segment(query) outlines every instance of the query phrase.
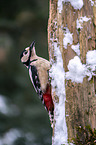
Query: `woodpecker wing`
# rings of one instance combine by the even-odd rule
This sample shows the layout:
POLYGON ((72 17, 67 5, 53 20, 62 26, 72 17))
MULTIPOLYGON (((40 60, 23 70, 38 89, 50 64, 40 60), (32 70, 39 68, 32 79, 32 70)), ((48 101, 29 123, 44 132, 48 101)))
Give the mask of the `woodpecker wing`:
POLYGON ((42 92, 39 78, 37 70, 35 66, 34 65, 30 65, 29 72, 30 78, 35 89, 37 93, 40 97, 41 101, 43 99, 42 96, 42 92))

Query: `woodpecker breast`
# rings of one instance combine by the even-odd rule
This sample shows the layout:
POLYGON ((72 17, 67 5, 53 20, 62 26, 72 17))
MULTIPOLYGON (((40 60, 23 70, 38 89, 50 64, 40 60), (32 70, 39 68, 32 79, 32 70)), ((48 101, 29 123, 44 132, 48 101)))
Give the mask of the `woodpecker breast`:
MULTIPOLYGON (((34 66, 37 70, 37 74, 38 72, 37 76, 38 75, 41 86, 41 89, 43 93, 47 90, 46 89, 48 82, 48 72, 50 68, 50 62, 45 59, 38 57, 35 58, 36 61, 32 61, 30 64, 30 66, 34 66)), ((33 75, 29 73, 31 76, 33 75)))

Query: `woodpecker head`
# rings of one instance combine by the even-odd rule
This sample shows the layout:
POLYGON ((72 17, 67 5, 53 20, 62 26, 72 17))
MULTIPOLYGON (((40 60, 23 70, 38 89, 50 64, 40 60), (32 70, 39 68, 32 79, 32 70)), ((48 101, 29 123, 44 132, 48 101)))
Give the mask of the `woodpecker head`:
POLYGON ((33 41, 30 46, 24 49, 20 56, 21 61, 24 65, 28 67, 29 66, 31 57, 35 57, 33 56, 36 55, 35 48, 35 41, 33 41))

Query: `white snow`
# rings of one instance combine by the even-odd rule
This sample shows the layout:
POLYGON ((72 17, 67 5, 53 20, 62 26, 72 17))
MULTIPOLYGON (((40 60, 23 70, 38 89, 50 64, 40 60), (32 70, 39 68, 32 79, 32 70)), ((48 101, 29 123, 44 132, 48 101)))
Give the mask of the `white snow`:
POLYGON ((94 4, 94 1, 92 0, 88 0, 91 2, 91 6, 95 5, 94 4))
POLYGON ((58 0, 58 9, 60 14, 63 9, 63 2, 65 2, 65 0, 58 0))
POLYGON ((80 48, 79 50, 80 44, 79 43, 76 45, 72 45, 71 48, 75 51, 78 56, 80 56, 80 48))
POLYGON ((83 78, 85 77, 85 72, 86 68, 84 64, 82 64, 80 58, 77 56, 74 57, 74 58, 69 61, 68 68, 68 70, 70 71, 66 72, 66 79, 69 80, 71 79, 72 82, 81 83, 83 82, 83 78))
MULTIPOLYGON (((86 63, 92 66, 94 66, 95 65, 96 67, 96 50, 91 50, 87 52, 86 57, 86 63)), ((95 68, 91 69, 94 70, 94 69, 95 68)))
POLYGON ((83 7, 84 3, 83 5, 83 0, 58 0, 58 7, 59 13, 61 13, 63 8, 63 3, 68 2, 72 3, 71 4, 74 8, 75 9, 77 10, 78 8, 79 10, 83 7))
POLYGON ((87 76, 89 81, 90 79, 91 81, 92 76, 96 76, 96 50, 91 50, 87 52, 86 57, 86 64, 82 64, 80 58, 77 56, 76 56, 72 59, 69 61, 68 68, 68 69, 70 71, 66 72, 66 78, 67 80, 71 80, 72 82, 81 83, 83 82, 83 78, 87 76))
POLYGON ((69 0, 69 1, 74 8, 75 9, 79 9, 80 10, 83 6, 83 0, 69 0))
POLYGON ((86 22, 90 20, 92 18, 88 18, 85 16, 83 17, 79 17, 81 18, 77 19, 76 24, 77 29, 82 29, 83 27, 82 26, 83 22, 86 22))
POLYGON ((72 35, 74 34, 70 33, 70 32, 68 28, 66 27, 65 29, 67 30, 64 32, 64 36, 63 43, 65 49, 67 49, 67 45, 70 44, 70 46, 73 42, 73 36, 72 35))
MULTIPOLYGON (((56 42, 53 42, 54 55, 56 58, 56 62, 52 64, 52 66, 50 70, 49 74, 52 79, 51 83, 52 87, 52 92, 56 91, 55 92, 57 97, 58 96, 59 97, 59 101, 58 102, 54 102, 55 106, 54 113, 55 111, 54 115, 55 115, 54 117, 56 121, 55 125, 54 130, 53 145, 59 145, 63 144, 68 145, 67 141, 68 137, 67 132, 67 128, 65 114, 65 102, 66 98, 65 87, 65 72, 63 66, 63 62, 61 53, 59 49, 59 47, 56 42)), ((52 58, 51 61, 52 62, 53 62, 52 58)))
POLYGON ((96 76, 96 50, 91 50, 87 52, 86 57, 86 64, 88 71, 89 77, 89 81, 92 77, 92 75, 96 76))

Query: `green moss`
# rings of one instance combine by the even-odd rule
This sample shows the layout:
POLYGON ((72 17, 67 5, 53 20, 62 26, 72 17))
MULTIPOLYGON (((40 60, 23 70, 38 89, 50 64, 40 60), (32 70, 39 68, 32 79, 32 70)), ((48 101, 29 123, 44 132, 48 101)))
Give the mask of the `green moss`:
POLYGON ((86 128, 80 127, 82 126, 77 127, 77 132, 78 132, 76 136, 76 138, 72 138, 73 143, 76 145, 96 145, 96 129, 92 130, 93 129, 89 126, 91 125, 87 125, 87 126, 84 127, 86 128))
POLYGON ((78 32, 80 33, 80 28, 78 28, 78 32))

